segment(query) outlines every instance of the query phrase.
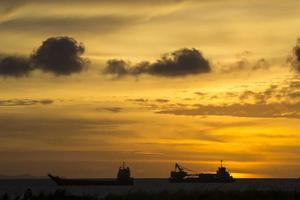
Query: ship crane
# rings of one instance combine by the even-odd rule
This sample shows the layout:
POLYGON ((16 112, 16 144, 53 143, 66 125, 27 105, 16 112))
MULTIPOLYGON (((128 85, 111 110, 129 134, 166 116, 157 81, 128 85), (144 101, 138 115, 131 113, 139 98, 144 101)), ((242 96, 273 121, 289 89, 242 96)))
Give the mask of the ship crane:
POLYGON ((177 163, 175 163, 175 171, 184 171, 185 170, 190 172, 194 172, 195 174, 195 171, 182 166, 177 163))
POLYGON ((198 174, 194 171, 189 169, 182 166, 177 163, 175 163, 175 170, 173 171, 171 171, 171 177, 175 178, 176 179, 181 179, 187 177, 196 176, 200 175, 198 174), (193 174, 187 173, 187 171, 189 172, 193 172, 193 174))

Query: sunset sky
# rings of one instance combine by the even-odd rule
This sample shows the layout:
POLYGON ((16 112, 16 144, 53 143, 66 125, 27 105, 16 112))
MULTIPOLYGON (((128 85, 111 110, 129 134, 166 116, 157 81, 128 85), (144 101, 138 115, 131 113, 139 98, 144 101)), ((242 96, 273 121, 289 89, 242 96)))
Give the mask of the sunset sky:
POLYGON ((300 0, 225 0, 63 0, 9 0, 0 2, 0 120, 0 174, 10 175, 27 174, 44 177, 48 172, 69 177, 115 177, 118 166, 124 161, 130 166, 134 177, 168 177, 176 161, 198 172, 214 172, 222 159, 234 177, 300 177, 300 38, 300 0))

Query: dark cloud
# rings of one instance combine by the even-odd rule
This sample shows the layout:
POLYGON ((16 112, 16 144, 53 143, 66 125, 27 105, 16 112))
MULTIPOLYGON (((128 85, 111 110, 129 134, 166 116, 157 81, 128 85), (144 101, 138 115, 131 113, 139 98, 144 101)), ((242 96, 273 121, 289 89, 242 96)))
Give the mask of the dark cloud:
POLYGON ((49 38, 43 42, 41 46, 37 49, 31 57, 33 63, 37 68, 42 70, 46 72, 50 72, 56 75, 69 75, 75 73, 81 72, 84 68, 87 62, 81 57, 85 50, 84 46, 80 43, 79 43, 74 39, 69 37, 63 36, 65 37, 53 37, 49 38))
POLYGON ((300 47, 297 47, 295 50, 295 54, 297 58, 297 61, 300 62, 300 47))
POLYGON ((122 76, 128 74, 128 69, 129 65, 126 61, 122 60, 114 59, 110 59, 112 60, 107 61, 107 65, 103 72, 103 73, 108 74, 114 74, 118 76, 122 76))
POLYGON ((297 42, 297 45, 294 50, 295 51, 296 61, 296 67, 297 71, 300 71, 300 37, 297 42))
POLYGON ((292 51, 292 53, 288 56, 287 61, 293 68, 296 72, 300 72, 300 38, 298 38, 296 42, 296 44, 292 51))
POLYGON ((29 59, 19 56, 14 56, 8 55, 10 56, 3 55, 2 57, 0 54, 0 76, 7 77, 20 77, 28 75, 31 70, 32 72, 32 68, 29 59))
POLYGON ((63 36, 65 37, 53 37, 49 38, 43 42, 41 46, 29 57, 20 56, 12 55, 0 55, 0 76, 7 77, 21 77, 29 75, 34 69, 39 69, 45 72, 50 72, 56 75, 70 75, 74 73, 79 73, 85 68, 88 63, 86 59, 82 58, 82 54, 84 53, 85 49, 82 43, 78 43, 74 38, 63 36))
POLYGON ((107 62, 107 65, 103 72, 106 74, 110 74, 115 75, 119 77, 126 75, 135 75, 148 74, 156 76, 173 77, 192 75, 203 73, 207 73, 211 71, 211 67, 208 61, 203 57, 201 52, 193 48, 191 49, 185 48, 178 50, 171 53, 163 56, 159 59, 156 62, 152 63, 145 61, 132 66, 130 63, 123 60, 118 60, 114 59, 107 62))
POLYGON ((184 49, 178 50, 174 52, 169 56, 164 56, 148 67, 148 69, 143 69, 144 64, 140 67, 142 67, 141 73, 146 73, 142 71, 145 71, 151 74, 161 76, 182 76, 192 74, 205 73, 210 72, 211 69, 209 63, 202 55, 198 50, 194 49, 188 49, 184 49))
POLYGON ((0 106, 23 106, 40 105, 48 105, 53 103, 54 101, 50 99, 35 100, 33 99, 10 99, 8 100, 0 100, 0 106))

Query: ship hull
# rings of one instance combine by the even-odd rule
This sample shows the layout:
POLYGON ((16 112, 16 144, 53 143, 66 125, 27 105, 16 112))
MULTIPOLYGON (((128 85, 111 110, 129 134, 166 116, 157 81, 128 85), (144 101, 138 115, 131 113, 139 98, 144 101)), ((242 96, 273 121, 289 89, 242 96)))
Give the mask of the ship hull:
POLYGON ((208 179, 192 178, 188 178, 184 179, 169 179, 169 182, 172 183, 232 183, 236 181, 233 179, 226 180, 216 179, 208 179))
POLYGON ((132 178, 126 180, 110 179, 75 179, 63 178, 56 176, 49 175, 50 179, 54 181, 57 185, 64 186, 91 186, 108 185, 112 186, 133 185, 134 183, 134 179, 132 178))

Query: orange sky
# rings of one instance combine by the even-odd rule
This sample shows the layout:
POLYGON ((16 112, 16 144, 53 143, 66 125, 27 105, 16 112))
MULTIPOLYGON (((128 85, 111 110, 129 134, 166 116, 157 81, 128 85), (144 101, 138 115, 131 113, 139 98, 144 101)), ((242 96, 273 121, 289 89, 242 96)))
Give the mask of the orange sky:
POLYGON ((125 160, 132 168, 134 177, 167 177, 175 162, 198 171, 208 172, 215 171, 221 158, 235 177, 299 177, 300 157, 300 136, 298 132, 300 125, 300 78, 300 49, 297 40, 300 34, 297 28, 300 22, 300 2, 296 0, 278 1, 208 0, 157 0, 151 1, 135 0, 71 1, 41 1, 22 0, 0 2, 0 131, 0 159, 5 161, 0 167, 0 174, 14 175, 20 174, 44 175, 50 172, 73 177, 113 177, 120 163, 125 160), (51 45, 65 45, 64 41, 77 49, 74 55, 60 47, 51 51, 51 45), (74 38, 71 42, 59 35, 74 38), (4 61, 8 58, 13 59, 8 65, 4 61), (84 46, 84 52, 80 51, 80 45, 84 46))

